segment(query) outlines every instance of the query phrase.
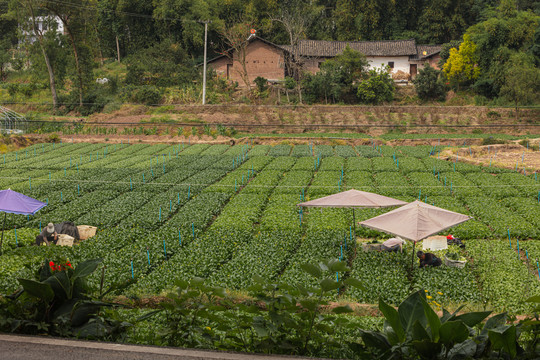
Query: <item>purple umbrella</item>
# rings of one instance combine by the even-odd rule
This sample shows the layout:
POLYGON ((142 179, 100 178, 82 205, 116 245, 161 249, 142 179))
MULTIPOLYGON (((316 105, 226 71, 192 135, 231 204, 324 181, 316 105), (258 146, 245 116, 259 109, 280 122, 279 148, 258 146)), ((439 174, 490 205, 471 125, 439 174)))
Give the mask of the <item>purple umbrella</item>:
POLYGON ((47 205, 47 204, 22 194, 12 190, 8 189, 9 190, 0 190, 0 211, 5 213, 2 230, 2 236, 0 240, 0 252, 1 252, 4 234, 4 230, 7 213, 27 215, 32 215, 42 208, 47 205))

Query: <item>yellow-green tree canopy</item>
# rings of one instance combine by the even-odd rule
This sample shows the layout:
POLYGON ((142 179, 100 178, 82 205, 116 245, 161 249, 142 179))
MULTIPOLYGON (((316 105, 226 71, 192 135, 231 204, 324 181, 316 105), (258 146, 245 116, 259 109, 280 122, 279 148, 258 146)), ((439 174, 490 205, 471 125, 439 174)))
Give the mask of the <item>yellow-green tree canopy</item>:
POLYGON ((448 80, 457 85, 470 82, 478 78, 481 71, 478 65, 478 57, 476 53, 476 44, 471 41, 469 35, 465 33, 464 40, 459 47, 459 50, 455 48, 450 49, 450 55, 447 61, 444 65, 443 70, 448 80))

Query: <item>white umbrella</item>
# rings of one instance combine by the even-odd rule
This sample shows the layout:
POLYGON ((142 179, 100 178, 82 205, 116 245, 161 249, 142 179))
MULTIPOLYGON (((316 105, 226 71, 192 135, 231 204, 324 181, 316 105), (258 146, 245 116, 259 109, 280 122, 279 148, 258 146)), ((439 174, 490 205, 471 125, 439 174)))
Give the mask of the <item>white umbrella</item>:
POLYGON ((421 202, 417 200, 413 202, 392 211, 359 223, 362 226, 395 235, 413 241, 413 261, 414 259, 414 249, 416 242, 471 219, 469 216, 447 210, 421 202))
POLYGON ((397 206, 401 206, 407 204, 407 202, 380 195, 373 193, 353 189, 309 201, 297 204, 297 206, 306 207, 323 207, 346 208, 352 208, 353 212, 353 223, 356 231, 355 211, 354 213, 354 208, 380 208, 397 206))

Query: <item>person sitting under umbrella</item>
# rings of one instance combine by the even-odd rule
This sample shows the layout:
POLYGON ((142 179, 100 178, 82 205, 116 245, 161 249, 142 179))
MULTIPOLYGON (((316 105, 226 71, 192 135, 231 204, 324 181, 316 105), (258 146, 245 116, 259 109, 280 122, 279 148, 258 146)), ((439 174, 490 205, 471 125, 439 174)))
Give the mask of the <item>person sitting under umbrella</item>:
POLYGON ((427 266, 438 266, 442 265, 442 262, 440 258, 431 253, 425 253, 421 251, 417 251, 417 257, 419 258, 420 264, 420 268, 427 266))
POLYGON ((399 237, 394 237, 396 238, 391 238, 382 243, 382 245, 381 249, 384 251, 393 252, 397 252, 398 248, 402 253, 402 248, 403 244, 405 241, 399 237))
POLYGON ((36 245, 39 246, 43 243, 47 245, 56 244, 58 240, 58 234, 55 229, 55 227, 53 223, 49 223, 47 227, 37 236, 36 237, 36 245))

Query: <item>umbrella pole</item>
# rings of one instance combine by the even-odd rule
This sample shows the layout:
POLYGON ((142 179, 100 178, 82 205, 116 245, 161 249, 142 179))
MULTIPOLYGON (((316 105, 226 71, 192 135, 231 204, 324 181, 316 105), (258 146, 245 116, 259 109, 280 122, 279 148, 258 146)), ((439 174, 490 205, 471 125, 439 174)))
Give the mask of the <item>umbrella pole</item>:
POLYGON ((353 221, 354 235, 354 239, 356 243, 356 228, 355 213, 355 208, 352 208, 353 216, 353 221))
POLYGON ((356 250, 357 246, 356 235, 356 226, 355 213, 355 209, 353 206, 352 210, 353 216, 353 223, 354 235, 352 240, 354 241, 355 257, 356 259, 356 250))
POLYGON ((0 241, 0 254, 2 254, 3 253, 2 248, 3 241, 4 235, 5 223, 7 215, 7 213, 5 213, 2 229, 2 233, 0 241))
POLYGON ((414 265, 414 257, 416 241, 413 241, 413 246, 411 260, 411 273, 412 273, 414 265))

